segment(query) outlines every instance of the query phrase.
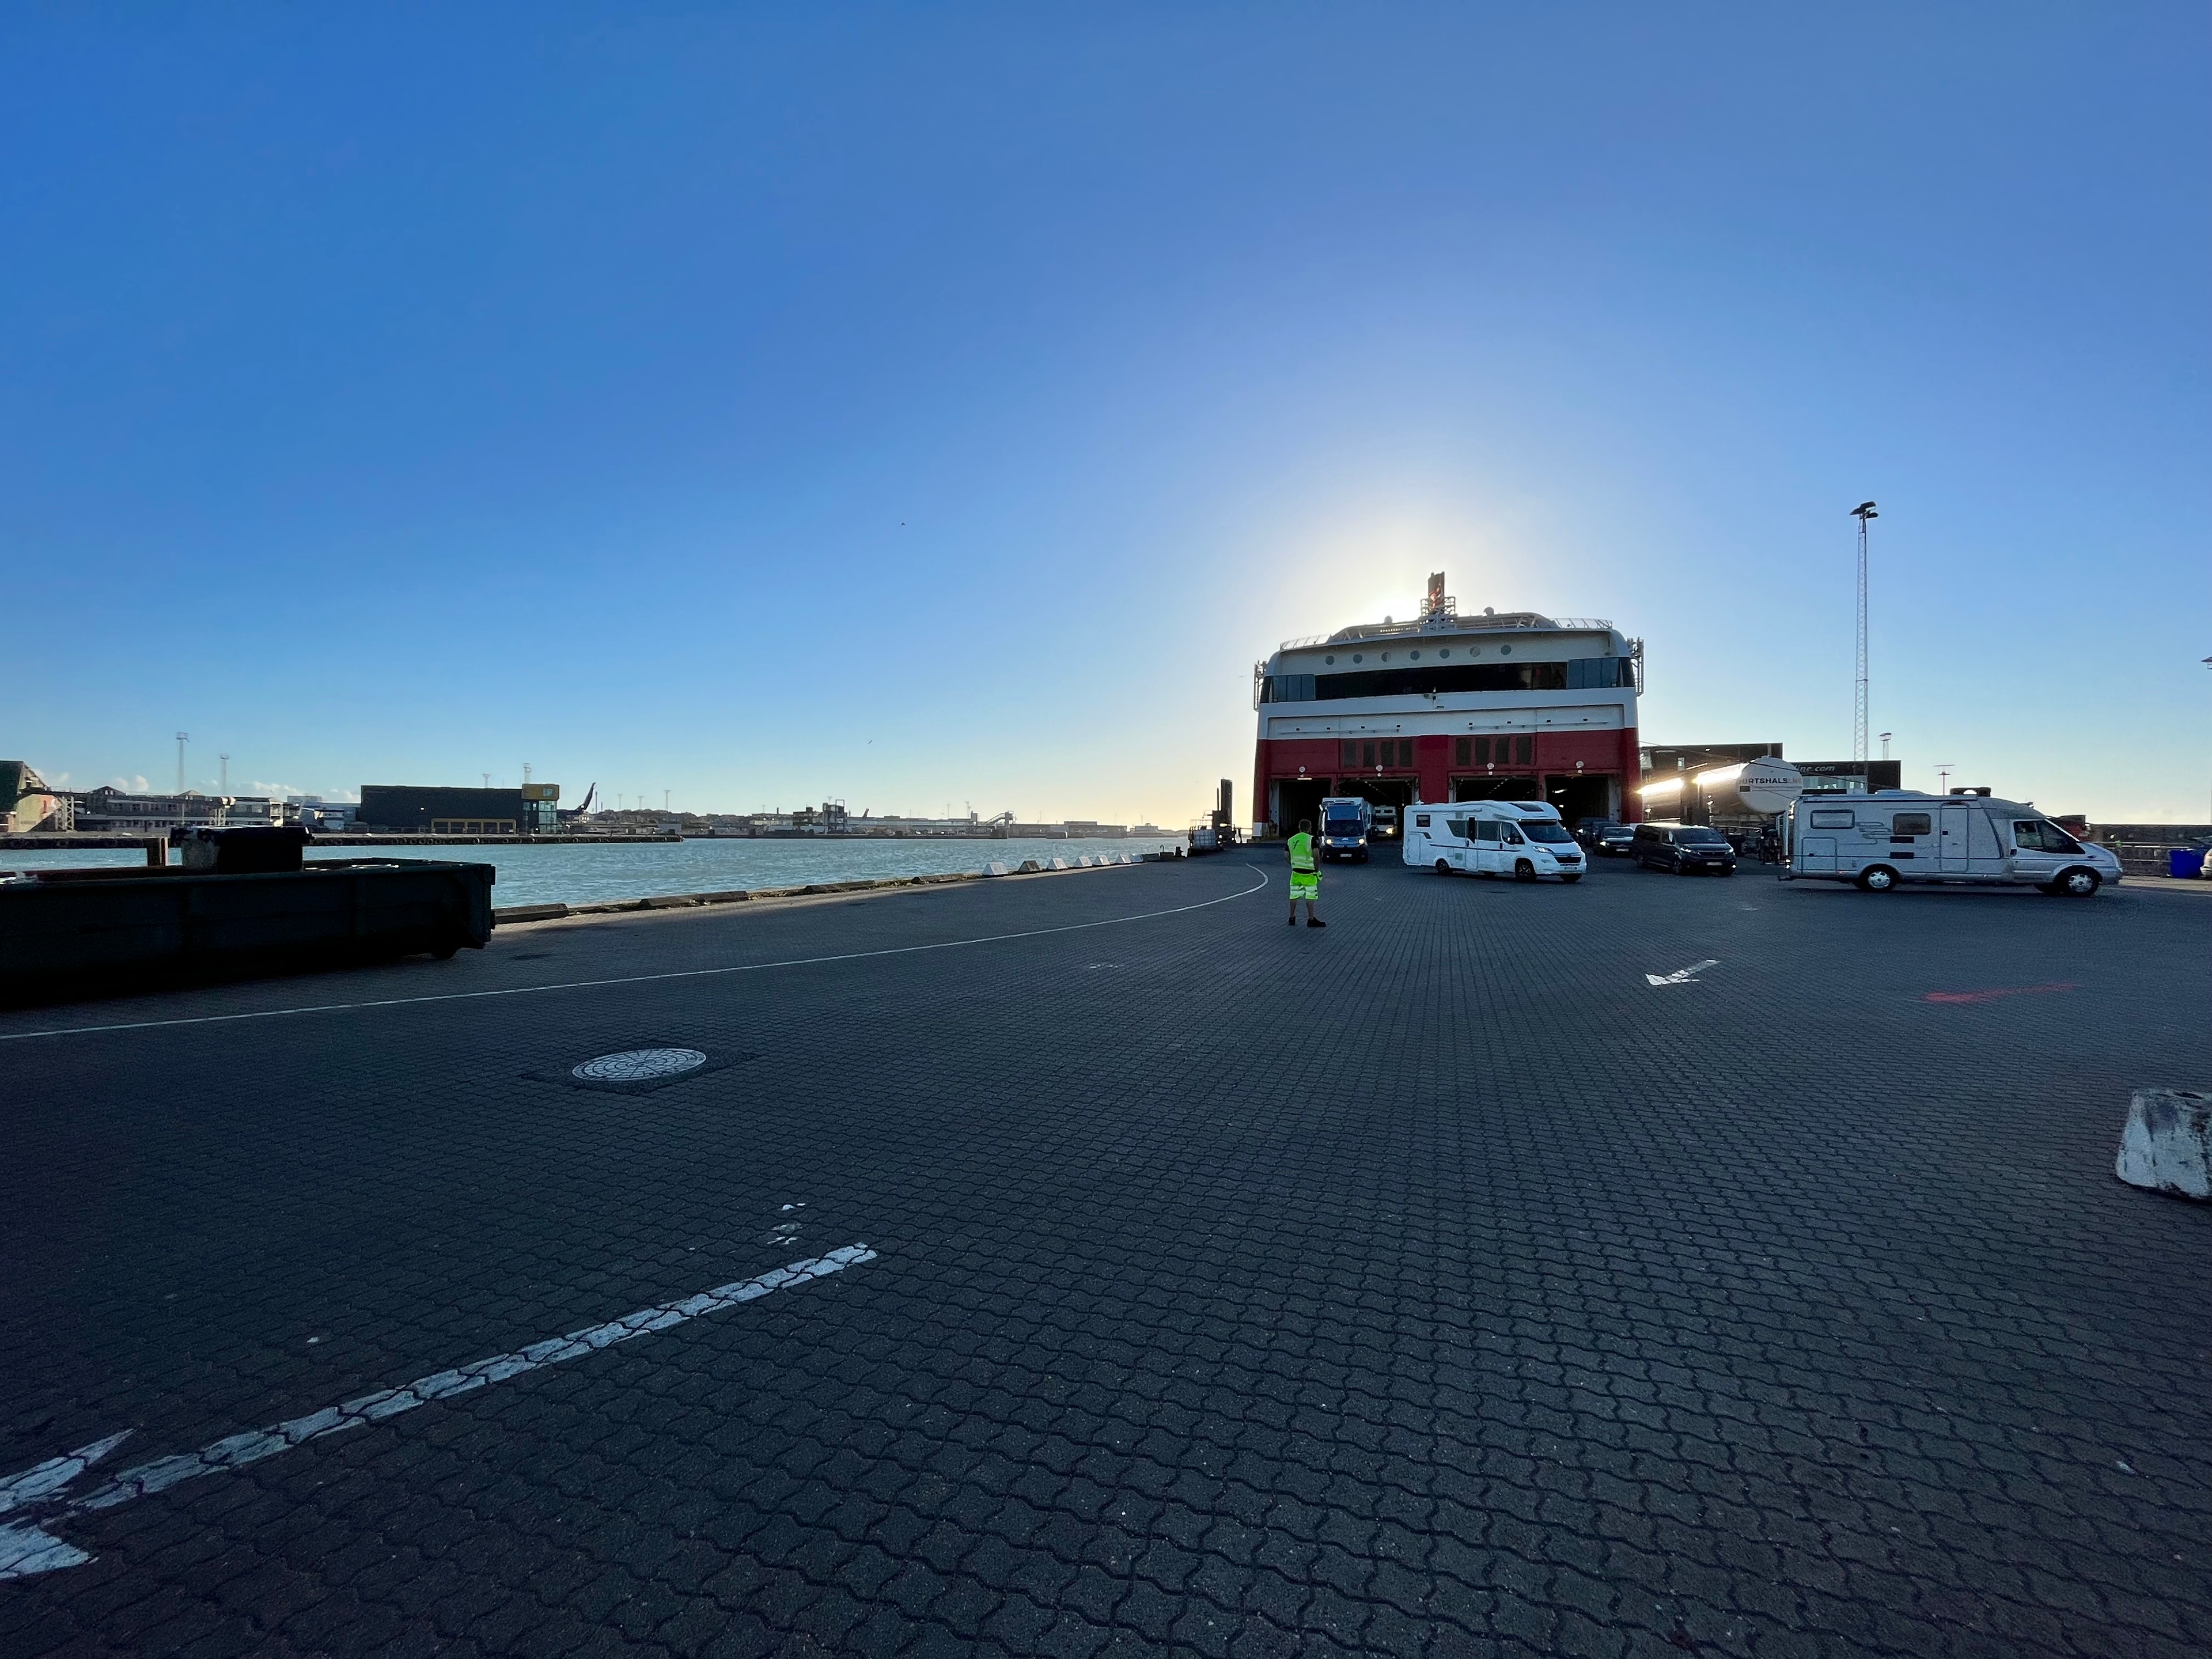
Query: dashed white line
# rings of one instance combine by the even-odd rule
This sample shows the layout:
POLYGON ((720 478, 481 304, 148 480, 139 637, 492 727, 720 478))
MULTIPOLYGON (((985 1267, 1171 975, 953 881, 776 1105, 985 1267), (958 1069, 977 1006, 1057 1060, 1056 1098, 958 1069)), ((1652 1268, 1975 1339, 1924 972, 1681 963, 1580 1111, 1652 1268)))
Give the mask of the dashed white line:
POLYGON ((1705 969, 1719 964, 1719 959, 1705 959, 1667 975, 1654 975, 1647 973, 1645 976, 1648 985, 1656 987, 1697 982, 1695 976, 1705 969))
MULTIPOLYGON (((58 1505, 64 1514, 103 1510, 197 1478, 240 1468, 323 1437, 374 1423, 429 1403, 574 1358, 877 1259, 878 1253, 860 1243, 686 1297, 365 1395, 264 1429, 227 1437, 194 1452, 166 1457, 127 1469, 84 1496, 58 1505)), ((83 1564, 93 1557, 30 1523, 0 1524, 0 1580, 83 1564)), ((27 1504, 56 1492, 123 1440, 127 1431, 0 1481, 0 1511, 27 1504)))

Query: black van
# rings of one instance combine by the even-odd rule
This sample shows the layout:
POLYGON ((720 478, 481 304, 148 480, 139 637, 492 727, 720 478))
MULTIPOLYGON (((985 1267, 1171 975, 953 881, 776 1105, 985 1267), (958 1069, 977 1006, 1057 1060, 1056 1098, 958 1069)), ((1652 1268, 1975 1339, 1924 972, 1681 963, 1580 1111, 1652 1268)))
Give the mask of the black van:
POLYGON ((1669 870, 1680 876, 1705 872, 1730 877, 1736 870, 1736 854, 1727 840, 1717 830, 1699 826, 1662 825, 1646 823, 1637 826, 1630 855, 1642 868, 1669 870))

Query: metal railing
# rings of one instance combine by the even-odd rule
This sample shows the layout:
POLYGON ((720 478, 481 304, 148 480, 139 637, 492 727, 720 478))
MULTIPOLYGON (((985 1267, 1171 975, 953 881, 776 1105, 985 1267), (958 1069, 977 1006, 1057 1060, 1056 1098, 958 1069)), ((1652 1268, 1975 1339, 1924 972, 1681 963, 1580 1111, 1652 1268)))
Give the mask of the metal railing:
POLYGON ((1528 612, 1466 617, 1447 612, 1404 621, 1354 625, 1328 635, 1310 635, 1284 641, 1278 646, 1278 653, 1329 644, 1346 643, 1370 639, 1406 637, 1440 634, 1463 634, 1508 630, 1613 632, 1614 626, 1610 619, 1590 617, 1549 617, 1528 612))

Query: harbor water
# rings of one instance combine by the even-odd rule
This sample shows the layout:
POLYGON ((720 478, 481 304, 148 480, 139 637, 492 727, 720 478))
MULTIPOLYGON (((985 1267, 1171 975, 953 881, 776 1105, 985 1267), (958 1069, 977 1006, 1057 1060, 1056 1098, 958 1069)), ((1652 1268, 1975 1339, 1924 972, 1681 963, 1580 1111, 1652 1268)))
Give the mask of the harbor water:
MULTIPOLYGON (((493 902, 501 908, 554 902, 577 904, 669 895, 929 874, 980 872, 994 861, 1018 867, 1020 862, 1158 851, 1180 845, 1180 838, 1054 839, 988 839, 750 838, 728 837, 657 842, 500 844, 444 847, 396 843, 390 856, 490 864, 498 871, 493 902)), ((142 856, 130 850, 0 850, 0 872, 140 864, 142 856)), ((378 857, 377 847, 310 847, 309 860, 378 857)))

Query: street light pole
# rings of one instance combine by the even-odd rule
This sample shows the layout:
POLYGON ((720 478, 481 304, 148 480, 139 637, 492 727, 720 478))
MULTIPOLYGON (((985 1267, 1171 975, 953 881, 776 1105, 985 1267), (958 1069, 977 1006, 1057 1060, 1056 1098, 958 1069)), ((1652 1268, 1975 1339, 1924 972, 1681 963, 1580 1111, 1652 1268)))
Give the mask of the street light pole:
POLYGON ((176 792, 180 797, 185 791, 185 752, 189 736, 188 732, 179 732, 175 734, 178 746, 177 787, 176 792))
POLYGON ((1866 501, 1850 511, 1860 522, 1857 540, 1854 736, 1853 760, 1861 762, 1868 758, 1869 556, 1868 525, 1878 514, 1874 501, 1866 501))

